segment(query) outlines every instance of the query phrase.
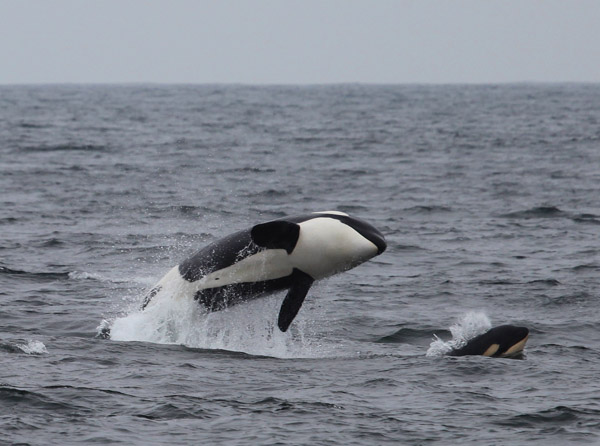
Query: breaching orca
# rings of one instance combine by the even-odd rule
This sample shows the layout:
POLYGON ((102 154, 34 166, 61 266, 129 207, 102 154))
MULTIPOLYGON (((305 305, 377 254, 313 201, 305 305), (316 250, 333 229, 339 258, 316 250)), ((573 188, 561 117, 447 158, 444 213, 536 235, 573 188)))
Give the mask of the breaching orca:
POLYGON ((382 234, 370 224, 341 212, 329 211, 280 219, 260 224, 248 229, 237 232, 214 242, 199 251, 168 272, 144 299, 142 310, 152 306, 166 293, 177 298, 194 298, 209 311, 215 311, 285 289, 289 290, 282 303, 278 319, 278 327, 285 333, 297 314, 313 282, 352 268, 383 252, 386 248, 386 242, 382 234))
POLYGON ((527 341, 529 335, 529 331, 526 327, 522 327, 509 325, 504 325, 495 327, 484 333, 473 338, 464 346, 458 349, 455 349, 448 353, 449 356, 480 355, 494 357, 513 357, 521 354, 527 341))

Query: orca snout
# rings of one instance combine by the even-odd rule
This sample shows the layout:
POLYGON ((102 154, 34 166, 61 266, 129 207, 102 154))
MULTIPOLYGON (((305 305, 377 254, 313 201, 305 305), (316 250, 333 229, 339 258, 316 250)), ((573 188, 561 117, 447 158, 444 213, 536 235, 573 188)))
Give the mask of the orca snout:
POLYGON ((380 231, 370 224, 361 219, 348 217, 348 218, 345 222, 365 238, 375 245, 377 249, 377 255, 381 254, 387 249, 387 244, 383 235, 380 231))
POLYGON ((529 329, 527 327, 519 326, 508 325, 504 325, 495 328, 498 335, 503 337, 508 343, 516 343, 528 337, 529 333, 529 329))
POLYGON ((374 231, 368 238, 377 248, 377 254, 380 255, 386 250, 387 246, 384 236, 377 230, 373 227, 374 231))
POLYGON ((525 327, 519 326, 518 327, 514 327, 513 334, 514 338, 518 341, 521 341, 527 339, 529 335, 529 329, 525 327))
POLYGON ((387 249, 387 244, 383 235, 380 231, 370 224, 363 221, 360 221, 361 225, 360 229, 356 228, 364 237, 376 246, 377 250, 377 255, 381 254, 387 249))

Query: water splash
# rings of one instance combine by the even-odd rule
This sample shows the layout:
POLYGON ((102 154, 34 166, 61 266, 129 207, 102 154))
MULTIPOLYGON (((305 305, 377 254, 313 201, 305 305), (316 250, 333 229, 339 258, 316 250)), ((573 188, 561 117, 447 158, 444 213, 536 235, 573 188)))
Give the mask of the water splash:
MULTIPOLYGON (((323 357, 329 355, 329 349, 315 340, 309 323, 301 317, 297 318, 290 330, 284 333, 279 330, 276 324, 281 299, 275 296, 260 299, 231 307, 222 311, 208 313, 192 299, 162 299, 143 311, 135 310, 124 316, 114 320, 110 329, 110 339, 118 341, 137 341, 164 344, 177 344, 195 348, 238 351, 256 355, 284 358, 307 357, 323 357)), ((107 327, 107 322, 103 321, 97 329, 101 331, 107 327)))
POLYGON ((16 346, 26 354, 37 355, 48 353, 46 346, 40 341, 34 340, 28 340, 27 344, 17 344, 16 346))
POLYGON ((106 279, 102 276, 100 274, 94 273, 90 273, 82 271, 73 271, 68 273, 68 277, 71 279, 76 280, 92 280, 105 281, 106 279))
POLYGON ((429 357, 439 357, 447 354, 454 349, 462 348, 470 340, 479 335, 488 331, 491 327, 491 323, 487 315, 483 312, 468 312, 456 323, 450 326, 449 329, 452 335, 452 339, 446 342, 434 335, 434 339, 425 355, 429 357))

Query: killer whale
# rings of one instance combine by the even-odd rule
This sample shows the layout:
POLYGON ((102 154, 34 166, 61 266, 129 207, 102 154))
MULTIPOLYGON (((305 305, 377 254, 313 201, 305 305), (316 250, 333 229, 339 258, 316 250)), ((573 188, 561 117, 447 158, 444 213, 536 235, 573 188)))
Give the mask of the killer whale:
POLYGON ((166 296, 194 299, 209 311, 218 311, 237 304, 287 289, 287 293, 281 305, 277 323, 280 330, 285 333, 296 316, 313 282, 352 268, 384 252, 387 246, 383 235, 369 223, 339 211, 326 211, 292 217, 283 218, 255 225, 251 228, 233 233, 208 245, 170 270, 144 298, 141 310, 146 310, 166 296))
POLYGON ((502 325, 493 328, 482 334, 475 337, 467 342, 463 347, 451 351, 446 355, 453 356, 480 355, 494 357, 513 357, 521 354, 528 339, 529 334, 529 330, 525 327, 509 325, 502 325))

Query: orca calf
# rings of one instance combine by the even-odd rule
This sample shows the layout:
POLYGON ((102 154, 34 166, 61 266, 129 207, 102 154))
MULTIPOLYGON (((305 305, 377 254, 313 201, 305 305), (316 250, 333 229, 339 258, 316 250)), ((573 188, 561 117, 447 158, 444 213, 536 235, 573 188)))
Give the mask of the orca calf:
POLYGON ((483 334, 479 335, 468 341, 466 345, 458 349, 453 350, 446 355, 451 356, 480 355, 494 357, 513 357, 521 354, 527 341, 529 334, 529 330, 525 327, 521 327, 509 325, 502 325, 491 329, 483 334))
POLYGON ((193 298, 210 311, 218 311, 237 304, 282 290, 288 289, 278 315, 278 327, 283 333, 287 330, 297 314, 313 282, 352 268, 385 251, 386 243, 382 233, 366 222, 341 212, 329 211, 280 219, 260 224, 225 237, 210 244, 169 271, 149 293, 144 300, 142 310, 150 307, 160 300, 163 293, 179 298, 193 298))

